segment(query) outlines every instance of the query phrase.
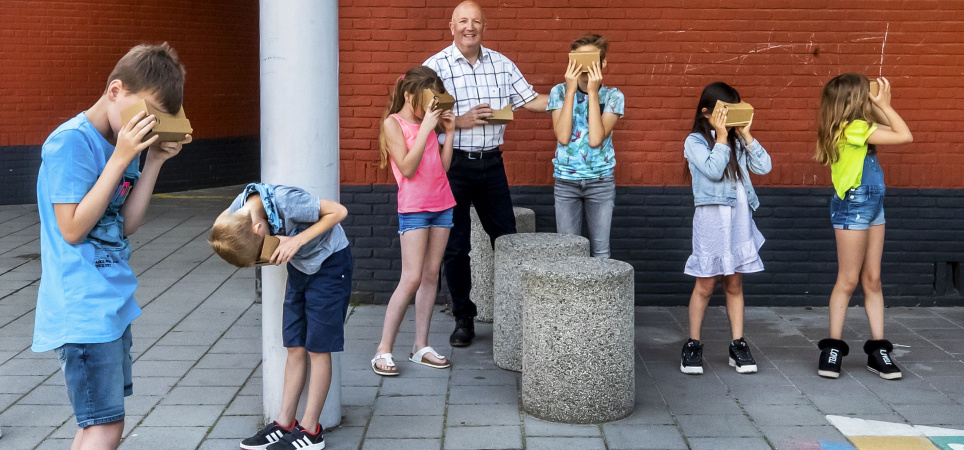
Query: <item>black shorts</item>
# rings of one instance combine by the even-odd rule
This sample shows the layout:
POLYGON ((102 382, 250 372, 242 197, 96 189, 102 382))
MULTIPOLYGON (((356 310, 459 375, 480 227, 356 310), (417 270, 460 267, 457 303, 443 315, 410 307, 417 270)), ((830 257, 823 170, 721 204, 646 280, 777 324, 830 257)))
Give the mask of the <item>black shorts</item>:
POLYGON ((304 347, 308 352, 317 353, 339 352, 344 350, 344 324, 350 300, 353 268, 353 260, 350 247, 334 253, 323 262, 317 273, 307 275, 294 268, 289 262, 287 266, 288 274, 283 313, 283 343, 285 347, 304 347))

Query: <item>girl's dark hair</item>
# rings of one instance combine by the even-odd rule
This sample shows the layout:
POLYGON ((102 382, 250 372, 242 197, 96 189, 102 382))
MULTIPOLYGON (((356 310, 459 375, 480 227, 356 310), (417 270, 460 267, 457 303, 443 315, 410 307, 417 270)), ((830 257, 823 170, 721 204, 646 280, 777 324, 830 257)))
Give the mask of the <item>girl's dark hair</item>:
POLYGON ((575 50, 582 46, 589 45, 595 46, 596 48, 600 50, 600 60, 604 60, 607 52, 609 43, 605 38, 598 34, 587 34, 578 38, 571 43, 571 50, 575 50))
MULTIPOLYGON (((702 92, 696 111, 691 132, 702 135, 711 149, 715 140, 712 133, 714 129, 709 120, 704 114, 712 114, 718 100, 728 103, 737 103, 741 101, 739 93, 732 87, 723 82, 715 82, 706 86, 702 92)), ((740 179, 740 173, 737 159, 736 146, 740 139, 734 127, 728 130, 727 141, 731 151, 730 159, 724 176, 733 179, 740 179)))
POLYGON ((397 79, 389 96, 389 103, 382 117, 379 140, 380 146, 380 168, 385 168, 388 164, 387 140, 385 135, 384 122, 391 114, 397 113, 403 109, 406 101, 404 93, 413 94, 412 105, 416 111, 429 105, 422 105, 423 98, 421 93, 426 89, 431 89, 439 93, 445 93, 446 91, 443 83, 434 70, 425 66, 416 66, 397 79))

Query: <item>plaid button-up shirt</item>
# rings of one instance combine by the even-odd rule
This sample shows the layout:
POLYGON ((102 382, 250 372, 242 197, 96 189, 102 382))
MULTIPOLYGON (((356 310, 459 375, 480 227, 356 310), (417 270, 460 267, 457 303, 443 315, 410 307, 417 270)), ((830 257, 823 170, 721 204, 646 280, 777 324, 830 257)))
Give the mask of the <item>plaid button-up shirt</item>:
MULTIPOLYGON (((454 43, 428 59, 422 64, 435 70, 441 78, 448 93, 457 99, 454 109, 455 116, 463 115, 473 107, 483 103, 488 103, 492 109, 501 109, 510 104, 514 110, 536 98, 537 94, 513 62, 499 52, 481 47, 481 57, 471 66, 454 43)), ((494 149, 502 144, 505 125, 480 125, 471 128, 457 129, 454 133, 454 148, 469 151, 484 151, 494 149)), ((444 134, 439 136, 440 143, 447 138, 444 134)))

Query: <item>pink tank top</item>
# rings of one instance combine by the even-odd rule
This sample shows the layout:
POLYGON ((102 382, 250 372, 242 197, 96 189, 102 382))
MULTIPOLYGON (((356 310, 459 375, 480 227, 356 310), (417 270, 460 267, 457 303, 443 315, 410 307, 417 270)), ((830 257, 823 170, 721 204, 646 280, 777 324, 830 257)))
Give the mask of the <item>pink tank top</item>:
MULTIPOLYGON (((454 207, 456 203, 441 161, 437 136, 433 130, 428 137, 425 146, 422 159, 414 177, 410 179, 404 177, 397 167, 394 161, 390 159, 392 170, 398 185, 398 213, 427 212, 438 212, 454 207)), ((405 140, 407 149, 411 149, 419 130, 420 124, 409 123, 396 114, 390 115, 400 124, 405 140)))

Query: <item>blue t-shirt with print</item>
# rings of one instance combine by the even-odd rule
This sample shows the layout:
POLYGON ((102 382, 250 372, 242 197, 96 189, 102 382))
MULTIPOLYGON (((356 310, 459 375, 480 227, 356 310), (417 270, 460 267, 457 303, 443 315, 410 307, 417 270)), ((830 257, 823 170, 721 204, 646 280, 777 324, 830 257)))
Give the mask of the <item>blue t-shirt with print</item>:
POLYGON ((140 315, 141 310, 134 298, 137 280, 128 262, 130 255, 129 241, 123 236, 123 220, 120 209, 139 176, 139 161, 135 158, 125 171, 104 214, 82 243, 73 246, 62 237, 54 212, 54 203, 79 203, 89 192, 103 171, 115 148, 101 135, 82 112, 61 125, 47 138, 42 148, 42 159, 37 182, 38 209, 41 226, 41 258, 42 272, 38 294, 32 350, 36 352, 50 351, 67 343, 103 343, 118 339, 133 320, 140 315))
MULTIPOLYGON (((295 236, 319 221, 320 199, 297 187, 259 183, 250 183, 236 198, 228 208, 228 212, 234 212, 241 208, 250 196, 257 193, 261 198, 267 214, 272 235, 295 236)), ((290 261, 295 268, 305 274, 316 274, 324 261, 334 253, 348 247, 349 243, 343 229, 339 223, 302 246, 290 261)))
MULTIPOLYGON (((599 148, 591 148, 589 144, 588 105, 588 94, 577 88, 574 100, 572 125, 569 145, 558 144, 553 162, 555 179, 576 180, 596 178, 612 175, 616 162, 611 133, 599 148)), ((624 94, 616 88, 602 86, 599 90, 600 113, 612 113, 622 116, 624 112, 624 94)), ((548 112, 563 108, 566 92, 566 83, 560 83, 551 90, 547 107, 548 112)))

